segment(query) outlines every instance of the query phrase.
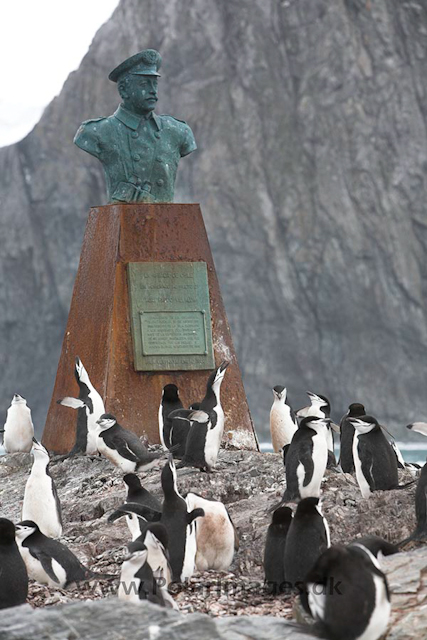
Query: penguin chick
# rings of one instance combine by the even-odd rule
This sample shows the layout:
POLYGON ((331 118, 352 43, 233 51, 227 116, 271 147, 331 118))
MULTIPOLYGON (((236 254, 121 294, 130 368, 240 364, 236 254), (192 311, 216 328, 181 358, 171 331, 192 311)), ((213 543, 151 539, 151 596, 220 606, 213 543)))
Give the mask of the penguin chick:
POLYGON ((306 576, 304 588, 301 592, 301 601, 304 608, 316 621, 313 631, 322 637, 332 640, 379 640, 385 632, 388 624, 391 609, 389 589, 386 577, 381 570, 377 559, 368 548, 358 544, 353 544, 347 547, 333 546, 324 552, 306 576))
POLYGON ((171 448, 170 433, 172 426, 172 421, 169 417, 170 413, 176 410, 182 409, 183 405, 179 397, 179 392, 178 387, 174 384, 168 384, 164 386, 162 393, 162 398, 160 403, 158 415, 160 440, 164 450, 166 451, 171 448))
POLYGON ((20 605, 26 602, 28 591, 28 576, 24 561, 21 557, 15 538, 15 525, 9 520, 5 518, 0 518, 0 610, 20 605))
POLYGON ((66 589, 72 587, 78 582, 96 579, 111 579, 117 577, 112 575, 96 573, 85 567, 71 551, 63 544, 43 534, 35 522, 27 520, 16 525, 16 537, 20 553, 25 563, 30 578, 48 586, 66 589))
POLYGON ((26 484, 24 495, 22 514, 22 519, 36 522, 41 531, 46 535, 53 538, 59 538, 62 534, 62 518, 61 507, 55 484, 49 472, 49 455, 45 447, 34 438, 32 450, 34 460, 30 475, 26 484))
POLYGON ((312 568, 319 557, 330 545, 329 526, 321 511, 319 499, 310 497, 304 499, 299 502, 294 516, 290 524, 286 539, 284 555, 284 571, 288 585, 298 589, 302 586, 304 579, 308 572, 312 568))
POLYGON ((347 413, 342 418, 340 422, 340 461, 339 461, 341 468, 344 473, 352 473, 354 469, 353 450, 354 428, 350 421, 351 418, 360 417, 366 414, 365 407, 359 403, 353 403, 349 405, 347 413))
POLYGON ((398 488, 398 479, 397 460, 393 449, 382 431, 378 422, 374 417, 365 415, 359 418, 348 418, 355 429, 353 445, 353 456, 357 480, 363 497, 368 499, 373 491, 394 489, 398 488))
POLYGON ((3 445, 6 453, 30 452, 32 447, 32 440, 34 436, 34 429, 31 416, 31 411, 27 404, 27 400, 18 394, 14 394, 9 408, 8 408, 6 421, 4 425, 3 445))
POLYGON ((310 497, 319 497, 321 482, 325 473, 328 457, 328 451, 325 434, 329 423, 328 419, 310 416, 303 419, 290 444, 286 458, 286 490, 283 497, 283 501, 290 501, 310 497))
POLYGON ((74 445, 68 456, 72 456, 78 453, 85 453, 89 455, 94 455, 98 453, 96 437, 97 433, 97 421, 105 412, 104 403, 100 395, 91 382, 88 373, 78 356, 75 361, 75 376, 79 389, 79 398, 67 397, 57 400, 57 404, 75 409, 77 409, 77 417, 76 440, 74 445))
POLYGON ((264 552, 264 570, 266 587, 269 593, 276 595, 284 590, 286 581, 284 560, 284 554, 286 539, 293 515, 292 510, 288 507, 280 507, 273 512, 272 521, 268 528, 264 552))
POLYGON ((228 570, 233 560, 235 548, 238 548, 238 540, 236 531, 225 505, 221 502, 205 499, 194 493, 188 493, 185 499, 189 513, 198 507, 204 511, 204 517, 197 520, 195 524, 196 532, 196 543, 197 549, 195 561, 197 571, 206 571, 210 569, 218 571, 224 571, 228 570))
POLYGON ((270 412, 270 430, 272 443, 274 452, 279 453, 285 446, 290 444, 293 436, 298 427, 297 420, 295 414, 290 406, 287 402, 287 389, 282 386, 274 386, 273 391, 274 400, 270 412))
MULTIPOLYGON (((298 418, 302 418, 310 416, 314 416, 330 418, 331 410, 331 406, 327 397, 307 391, 311 404, 297 411, 296 414, 298 418)), ((328 467, 332 467, 336 465, 334 450, 333 434, 332 429, 339 433, 339 427, 330 421, 327 429, 325 433, 328 449, 328 467)))
POLYGON ((131 473, 139 469, 146 471, 156 465, 157 461, 163 454, 156 453, 150 453, 135 434, 120 426, 117 422, 116 418, 111 414, 103 414, 97 421, 97 448, 99 452, 107 458, 124 473, 131 473))

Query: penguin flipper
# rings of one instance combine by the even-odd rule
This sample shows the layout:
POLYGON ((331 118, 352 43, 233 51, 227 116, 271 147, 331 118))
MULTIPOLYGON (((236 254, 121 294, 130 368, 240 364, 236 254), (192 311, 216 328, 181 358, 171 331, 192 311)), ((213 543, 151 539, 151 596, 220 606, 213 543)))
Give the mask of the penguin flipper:
POLYGON ((111 523, 115 521, 121 517, 125 516, 129 514, 134 514, 143 519, 153 522, 159 521, 162 514, 162 510, 158 510, 153 507, 130 502, 132 503, 124 503, 115 511, 108 517, 108 522, 111 523))
MULTIPOLYGON (((362 472, 369 486, 371 492, 375 491, 376 487, 375 485, 375 481, 372 474, 373 462, 373 457, 371 452, 369 448, 362 447, 365 449, 361 460, 361 466, 362 472)), ((360 438, 358 446, 360 447, 360 438)))
POLYGON ((56 575, 52 567, 52 557, 40 549, 30 549, 30 554, 38 560, 41 564, 43 569, 50 578, 60 586, 60 581, 56 575))
POLYGON ((130 449, 127 443, 123 441, 123 440, 120 436, 116 436, 112 438, 112 442, 119 454, 124 458, 132 462, 136 463, 140 461, 139 457, 130 449))
POLYGON ((57 404, 75 409, 84 408, 88 405, 87 404, 81 400, 76 398, 70 397, 65 397, 61 399, 56 400, 57 404))
POLYGON ((190 525, 196 518, 205 516, 205 511, 201 508, 197 508, 190 511, 192 512, 187 513, 187 524, 190 525))

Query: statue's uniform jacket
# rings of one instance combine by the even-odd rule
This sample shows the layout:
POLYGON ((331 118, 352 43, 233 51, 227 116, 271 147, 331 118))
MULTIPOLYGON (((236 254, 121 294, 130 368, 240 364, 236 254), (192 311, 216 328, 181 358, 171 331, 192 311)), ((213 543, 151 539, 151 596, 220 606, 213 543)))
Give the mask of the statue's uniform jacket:
POLYGON ((192 130, 186 123, 167 115, 157 115, 152 112, 147 118, 132 113, 120 105, 112 116, 88 120, 81 125, 76 134, 74 141, 77 146, 99 159, 103 165, 105 172, 109 202, 169 202, 173 200, 174 186, 179 159, 197 149, 192 130))

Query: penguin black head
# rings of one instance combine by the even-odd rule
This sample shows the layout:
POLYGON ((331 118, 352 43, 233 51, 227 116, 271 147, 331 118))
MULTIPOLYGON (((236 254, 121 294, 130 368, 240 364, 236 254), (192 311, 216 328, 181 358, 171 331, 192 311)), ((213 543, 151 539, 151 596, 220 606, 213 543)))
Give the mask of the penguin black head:
POLYGON ((295 514, 295 517, 299 517, 310 516, 319 514, 321 515, 319 498, 313 497, 303 498, 298 504, 295 514))
POLYGON ((316 405, 322 408, 325 408, 330 411, 330 403, 327 397, 322 395, 308 391, 306 392, 310 399, 312 405, 316 405))
POLYGON ((37 524, 33 521, 29 520, 25 520, 17 524, 15 528, 15 532, 17 540, 24 540, 31 535, 35 533, 40 533, 40 530, 37 524))
POLYGON ((272 521, 272 525, 284 525, 289 526, 292 520, 293 514, 291 508, 284 506, 278 508, 273 512, 272 521))
POLYGON ((223 361, 217 368, 209 377, 207 385, 207 389, 214 386, 220 386, 225 374, 226 369, 229 365, 229 362, 223 361))
POLYGON ((349 418, 349 421, 354 427, 359 434, 363 435, 380 428, 378 421, 372 416, 364 415, 358 418, 349 418))
POLYGON ((287 391, 285 387, 280 385, 276 385, 272 390, 273 391, 274 399, 286 401, 287 391))
POLYGON ((128 487, 135 490, 137 489, 141 489, 142 487, 141 482, 139 478, 136 474, 132 473, 129 473, 123 476, 123 480, 128 487))
POLYGON ((191 404, 189 408, 190 409, 194 411, 200 410, 201 402, 196 402, 192 404, 191 404))
POLYGON ((45 460, 49 461, 49 454, 46 448, 40 443, 39 443, 35 437, 33 437, 32 440, 33 441, 33 445, 31 451, 33 454, 35 459, 41 460, 45 460))
POLYGON ((180 399, 179 398, 179 391, 177 385, 173 384, 168 384, 164 386, 163 391, 163 399, 170 402, 175 402, 180 399))
POLYGON ((108 429, 114 426, 117 422, 116 417, 111 414, 104 414, 96 421, 100 428, 104 430, 108 429))
POLYGON ((364 405, 359 403, 353 403, 349 405, 347 416, 350 417, 359 417, 365 415, 366 413, 364 405))
POLYGON ((82 362, 79 357, 76 357, 75 362, 75 377, 79 385, 82 383, 86 384, 87 387, 90 382, 89 377, 85 368, 82 362))
POLYGON ((144 543, 144 538, 141 534, 138 538, 127 545, 128 550, 131 555, 147 552, 147 549, 144 543))
POLYGON ((168 461, 163 468, 161 474, 161 483, 164 495, 169 497, 173 493, 183 499, 178 490, 177 483, 177 478, 176 469, 172 454, 168 455, 168 461))
POLYGON ((0 545, 6 545, 15 542, 15 526, 11 520, 4 518, 0 518, 0 545))

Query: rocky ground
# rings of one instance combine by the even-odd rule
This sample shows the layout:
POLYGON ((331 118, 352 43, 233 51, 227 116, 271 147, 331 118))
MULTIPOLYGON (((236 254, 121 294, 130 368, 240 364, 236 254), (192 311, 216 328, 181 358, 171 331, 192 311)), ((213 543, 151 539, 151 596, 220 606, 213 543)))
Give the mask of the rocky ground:
MULTIPOLYGON (((226 504, 240 536, 240 547, 229 572, 196 574, 187 584, 172 589, 181 613, 206 613, 212 617, 224 616, 263 615, 292 618, 294 604, 292 596, 272 597, 264 592, 262 560, 265 537, 270 518, 269 509, 280 500, 285 484, 283 464, 279 455, 222 449, 216 470, 211 475, 191 469, 178 470, 178 484, 182 495, 191 490, 205 497, 220 500, 226 504)), ((70 547, 86 565, 97 571, 119 574, 125 547, 130 538, 124 519, 108 525, 107 516, 124 501, 125 491, 120 472, 104 459, 79 456, 68 460, 52 459, 51 472, 57 486, 63 510, 64 534, 62 541, 70 547)), ((323 509, 330 526, 332 543, 346 543, 361 535, 375 534, 397 543, 412 531, 415 523, 414 504, 415 485, 403 490, 375 493, 369 501, 362 498, 355 480, 351 475, 328 471, 323 486, 323 509)), ((16 454, 0 457, 0 514, 16 522, 20 520, 25 484, 31 465, 31 455, 16 454)), ((65 591, 31 583, 28 602, 33 607, 44 607, 84 600, 95 600, 116 594, 119 579, 81 585, 75 591, 65 591)), ((405 568, 413 554, 399 554, 395 559, 387 561, 395 584, 397 600, 401 609, 409 608, 402 600, 402 593, 406 593, 399 571, 409 577, 405 568)), ((412 575, 412 606, 427 602, 422 579, 424 568, 412 575)), ((142 483, 157 496, 161 497, 159 470, 155 469, 140 475, 142 483)), ((427 553, 422 548, 414 553, 420 562, 427 565, 427 553)), ((412 478, 402 472, 400 479, 401 484, 412 478)))

